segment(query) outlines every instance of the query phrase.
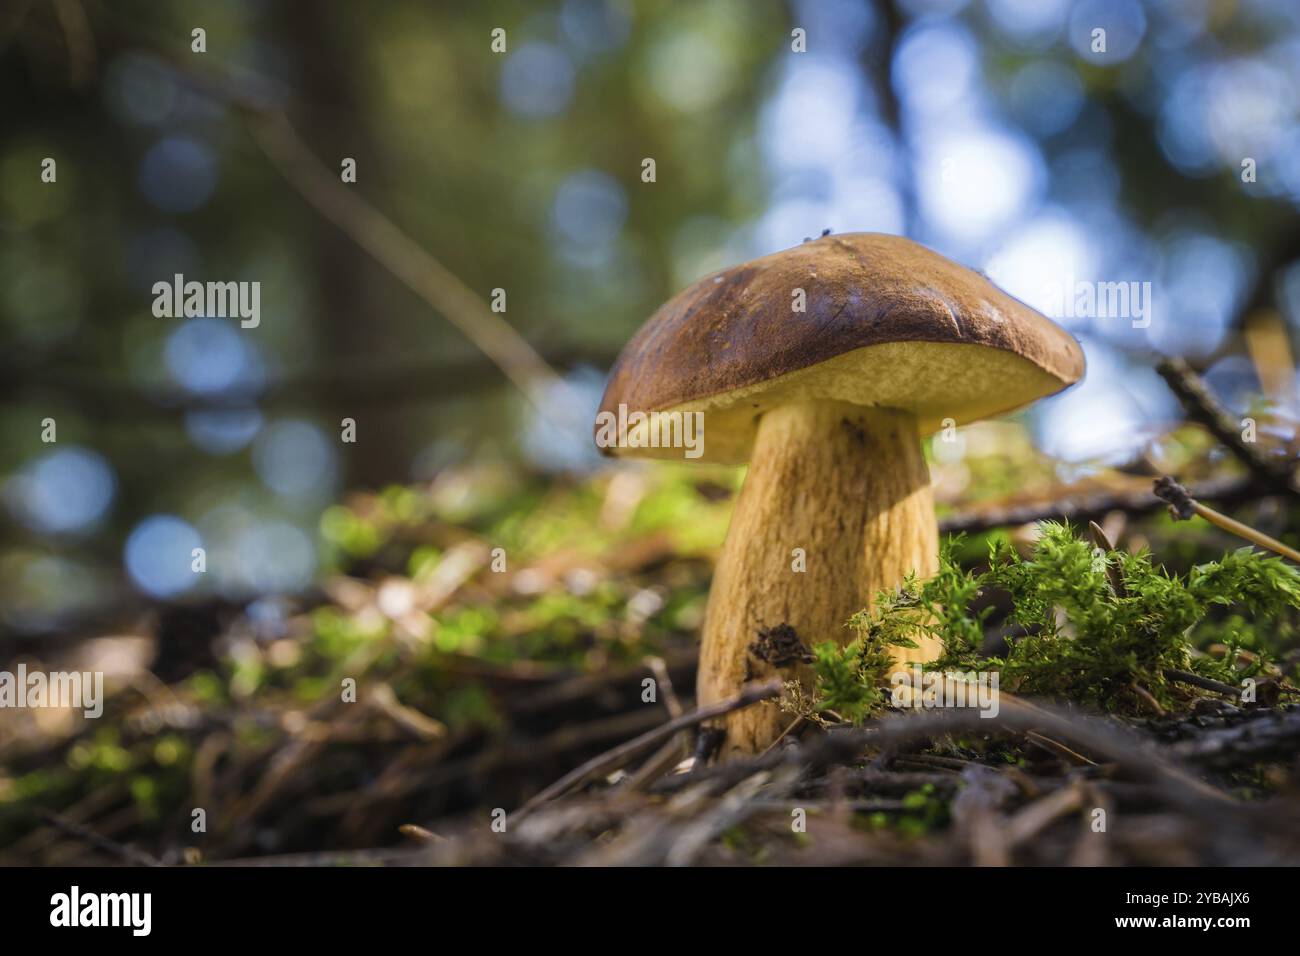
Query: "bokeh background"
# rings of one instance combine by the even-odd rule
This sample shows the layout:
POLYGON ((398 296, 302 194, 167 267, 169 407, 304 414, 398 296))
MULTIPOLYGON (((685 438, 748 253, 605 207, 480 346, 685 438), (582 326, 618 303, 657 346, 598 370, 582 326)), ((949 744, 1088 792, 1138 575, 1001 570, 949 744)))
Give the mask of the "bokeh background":
MULTIPOLYGON (((1235 412, 1266 400, 1274 437, 1289 438, 1286 413, 1297 402, 1290 348, 1300 316, 1300 6, 1288 0, 711 0, 707 3, 594 0, 457 3, 175 3, 9 0, 0 11, 0 449, 0 630, 20 641, 87 629, 151 605, 248 601, 309 590, 335 564, 350 527, 336 505, 350 490, 432 482, 476 462, 533 475, 599 469, 587 426, 613 356, 655 305, 698 276, 831 230, 904 233, 986 273, 1016 296, 1050 311, 1051 290, 1073 280, 1152 283, 1151 324, 1059 315, 1087 350, 1088 381, 1001 427, 1002 441, 1033 440, 1064 479, 1130 460, 1177 417, 1177 404, 1151 366, 1158 356, 1188 356, 1235 412), (541 414, 456 326, 346 236, 274 165, 252 130, 259 111, 284 112, 304 147, 336 174, 344 156, 358 161, 357 193, 482 298, 507 289, 507 320, 569 385, 541 414), (152 283, 172 277, 261 282, 262 322, 255 330, 220 318, 160 319, 151 315, 152 283), (202 544, 210 571, 193 575, 185 556, 202 544), (357 444, 339 442, 341 418, 357 420, 357 444), (57 160, 57 184, 40 182, 43 158, 57 160), (207 53, 190 52, 193 28, 206 29, 207 53), (43 419, 56 419, 58 443, 41 442, 43 419), (492 29, 506 30, 507 52, 491 52, 492 29), (656 160, 656 182, 642 182, 643 159, 656 160), (806 52, 792 52, 793 30, 806 31, 806 52), (1106 30, 1106 53, 1091 48, 1096 28, 1106 30)), ((939 474, 948 497, 960 496, 969 474, 939 474)))

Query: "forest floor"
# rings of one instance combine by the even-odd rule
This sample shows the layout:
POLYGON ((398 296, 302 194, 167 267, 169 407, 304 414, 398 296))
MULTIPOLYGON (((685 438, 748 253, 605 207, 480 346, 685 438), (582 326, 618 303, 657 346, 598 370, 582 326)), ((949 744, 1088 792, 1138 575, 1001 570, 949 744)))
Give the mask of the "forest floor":
MULTIPOLYGON (((1300 711, 1295 571, 1199 519, 1174 523, 1151 493, 1151 478, 1102 468, 1067 481, 1008 430, 974 433, 960 466, 934 464, 944 531, 963 533, 949 553, 952 588, 968 582, 969 614, 946 624, 981 643, 952 650, 957 660, 1007 667, 996 717, 961 708, 899 710, 882 704, 857 658, 827 656, 818 677, 850 672, 865 681, 860 713, 788 698, 789 688, 755 688, 750 706, 787 706, 792 732, 763 756, 720 763, 708 760, 692 695, 698 636, 710 579, 740 475, 701 466, 624 467, 581 479, 532 478, 493 464, 446 472, 428 486, 353 495, 322 518, 331 567, 313 594, 239 602, 213 599, 137 610, 113 627, 87 626, 55 642, 25 642, 18 651, 35 666, 104 670, 109 698, 100 720, 65 711, 13 712, 0 729, 0 862, 35 864, 791 864, 1260 864, 1300 862, 1300 711), (1015 592, 1037 569, 1073 589, 1101 588, 1073 613, 1073 591, 1039 600, 1040 625, 1023 626, 1035 591, 1015 592), (1098 553, 1087 523, 1106 538, 1103 563, 1072 570, 1048 561, 1098 553), (1068 519, 1070 527, 1045 534, 1034 518, 1068 519), (1161 646, 1120 645, 1150 632, 1161 646), (1186 622, 1164 608, 1195 606, 1186 622)), ((1164 443, 1159 471, 1178 470, 1201 495, 1255 527, 1284 537, 1294 503, 1224 457, 1188 426, 1164 443)))

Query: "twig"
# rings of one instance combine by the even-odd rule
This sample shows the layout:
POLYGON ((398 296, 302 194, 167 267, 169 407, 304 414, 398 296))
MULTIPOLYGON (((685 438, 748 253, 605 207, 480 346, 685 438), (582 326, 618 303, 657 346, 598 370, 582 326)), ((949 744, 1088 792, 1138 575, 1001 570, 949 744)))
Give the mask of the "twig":
POLYGON ((1035 731, 1028 731, 1025 735, 1027 739, 1046 750, 1078 766, 1096 766, 1096 762, 1078 753, 1060 742, 1035 731))
POLYGON ((1189 520, 1193 514, 1198 515, 1213 524, 1258 546, 1276 553, 1300 564, 1300 553, 1279 541, 1245 524, 1206 506, 1191 496, 1187 490, 1170 476, 1162 476, 1154 481, 1154 494, 1169 504, 1169 513, 1177 520, 1189 520))
POLYGON ((779 792, 792 785, 797 774, 791 772, 791 768, 783 768, 784 772, 773 774, 762 771, 743 781, 727 793, 710 809, 683 826, 672 840, 664 859, 666 865, 672 867, 689 866, 717 835, 742 822, 760 807, 756 806, 756 797, 771 781, 774 776, 781 778, 782 786, 776 787, 779 792))
POLYGON ((1003 811, 1018 791, 1014 783, 1004 776, 983 765, 973 764, 962 773, 963 786, 951 804, 951 812, 957 838, 968 846, 971 863, 976 866, 1009 866, 1011 849, 1003 811))
POLYGON ((1135 681, 1130 682, 1130 687, 1139 698, 1150 710, 1158 716, 1163 717, 1167 715, 1167 711, 1150 692, 1135 681))
POLYGON ((971 761, 962 759, 931 754, 903 754, 895 757, 895 763, 909 763, 929 768, 936 768, 960 774, 976 764, 971 761))
POLYGON ((794 719, 768 747, 764 749, 763 754, 766 754, 781 744, 781 743, 787 736, 804 722, 805 718, 801 715, 794 717, 794 719))
POLYGON ((556 400, 566 395, 566 387, 534 349, 509 323, 486 307, 479 297, 436 259, 346 185, 309 150, 283 113, 272 111, 250 111, 248 124, 258 146, 287 181, 322 215, 331 221, 374 259, 452 323, 501 368, 539 410, 553 409, 556 400))
POLYGON ((234 868, 297 867, 301 868, 404 865, 421 865, 424 861, 423 854, 428 853, 427 849, 408 846, 404 847, 346 850, 331 850, 281 855, 211 861, 206 865, 211 867, 234 868))
POLYGON ((96 54, 94 41, 85 9, 78 0, 55 0, 53 6, 65 39, 69 61, 69 84, 75 88, 84 87, 88 82, 94 69, 96 54))
POLYGON ((674 719, 586 762, 534 796, 515 814, 516 818, 525 815, 538 806, 576 787, 592 776, 615 768, 641 752, 650 748, 671 737, 679 731, 780 695, 782 688, 780 679, 763 683, 749 684, 736 696, 674 719))
MULTIPOLYGON (((1169 802, 1200 814, 1216 814, 1237 802, 1233 798, 1163 759, 1152 747, 1143 747, 1136 736, 1099 724, 1097 719, 1083 720, 1066 711, 1033 703, 1005 692, 1001 694, 999 715, 989 719, 967 708, 888 716, 860 729, 835 730, 806 747, 775 751, 762 758, 733 762, 706 772, 731 780, 781 763, 798 762, 812 769, 859 759, 864 750, 906 746, 952 733, 969 732, 1049 733, 1054 739, 1071 741, 1074 745, 1124 769, 1139 781, 1151 783, 1169 802)), ((654 790, 667 793, 683 785, 675 778, 667 778, 654 790)))
POLYGON ((1084 785, 1077 781, 1019 810, 1007 823, 1007 839, 1008 849, 1013 849, 1021 843, 1031 840, 1060 816, 1080 809, 1084 799, 1084 785))
POLYGON ((415 824, 402 824, 398 829, 400 834, 418 843, 443 843, 447 842, 445 838, 425 828, 415 824))
MULTIPOLYGON (((1117 599, 1127 597, 1127 591, 1121 571, 1117 564, 1107 562, 1106 567, 1107 578, 1117 599)), ((1095 521, 1089 521, 1089 530, 1095 545, 1107 552, 1112 552, 1116 550, 1115 546, 1103 528, 1095 521)))
POLYGON ((1188 419, 1202 425, 1258 478, 1274 486, 1276 490, 1295 494, 1299 493, 1289 465, 1270 457, 1259 447, 1242 439, 1240 425, 1210 393, 1201 377, 1180 357, 1159 362, 1156 369, 1182 404, 1188 419))
MULTIPOLYGON (((1078 839, 1070 853, 1069 865, 1084 867, 1105 866, 1110 861, 1111 851, 1105 832, 1093 829, 1093 813, 1083 813, 1081 817, 1078 839)), ((1100 811, 1104 818, 1109 818, 1114 808, 1112 798, 1106 789, 1094 782, 1083 783, 1082 804, 1081 810, 1090 807, 1095 811, 1100 811)))
POLYGON ((404 731, 421 741, 428 742, 445 737, 448 731, 445 724, 422 713, 416 709, 402 704, 397 698, 390 685, 381 681, 374 685, 370 690, 366 700, 377 711, 385 716, 404 731))
MULTIPOLYGON (((581 674, 542 688, 511 704, 511 712, 517 714, 527 714, 549 710, 563 704, 568 704, 583 700, 611 687, 635 682, 647 673, 654 673, 647 663, 643 662, 633 665, 607 669, 602 672, 581 674)), ((693 673, 698 661, 698 652, 695 648, 673 649, 662 657, 670 671, 676 670, 683 674, 693 673)))
MULTIPOLYGON (((684 731, 676 738, 668 741, 635 772, 627 782, 627 790, 642 791, 680 761, 690 745, 689 734, 684 731)), ((675 692, 668 666, 662 657, 648 656, 642 660, 653 673, 670 717, 676 719, 686 712, 675 692)))
MULTIPOLYGON (((1080 491, 1068 489, 1052 499, 1021 503, 987 506, 945 516, 939 520, 940 531, 946 534, 965 532, 975 533, 1001 527, 1032 523, 1047 519, 1062 520, 1077 524, 1104 518, 1108 514, 1116 511, 1130 515, 1143 515, 1158 510, 1164 503, 1148 490, 1135 491, 1101 492, 1092 490, 1080 491)), ((1270 493, 1271 487, 1257 480, 1240 478, 1214 480, 1197 486, 1195 492, 1198 498, 1228 503, 1255 500, 1270 493)))
MULTIPOLYGON (((249 71, 198 69, 173 53, 149 47, 147 52, 167 63, 181 82, 210 98, 237 108, 244 116, 256 144, 285 179, 315 210, 339 227, 355 243, 461 331, 466 337, 497 365, 538 409, 554 411, 558 401, 571 411, 579 406, 568 400, 572 391, 518 332, 498 314, 490 311, 474 291, 393 223, 343 183, 336 171, 328 169, 303 141, 272 97, 270 83, 249 71)), ((108 50, 139 49, 139 44, 112 37, 108 50)))
POLYGON ((659 690, 663 695, 665 706, 671 718, 680 717, 685 711, 675 691, 668 666, 663 657, 653 656, 647 656, 643 661, 653 674, 659 690))
POLYGON ((106 837, 90 828, 67 819, 56 813, 42 810, 38 811, 41 818, 50 825, 69 836, 94 847, 130 865, 156 867, 163 866, 162 862, 149 853, 127 845, 119 843, 106 837))
POLYGON ((423 745, 413 753, 410 766, 392 761, 377 780, 365 783, 358 788, 314 798, 305 806, 309 813, 325 816, 348 810, 368 813, 375 804, 397 799, 418 791, 454 788, 466 781, 521 768, 531 768, 575 750, 584 750, 643 731, 657 716, 648 708, 639 708, 582 724, 566 726, 541 739, 519 739, 502 746, 477 751, 453 760, 442 760, 450 748, 447 737, 433 748, 423 745))
POLYGON ((688 751, 688 744, 679 737, 668 741, 640 767, 636 771, 627 782, 626 789, 635 792, 645 790, 672 768, 680 762, 688 751))
POLYGON ((1246 766, 1271 758, 1293 757, 1300 748, 1300 712, 1271 713, 1266 719, 1254 720, 1223 729, 1211 730, 1193 739, 1179 742, 1171 746, 1171 752, 1178 758, 1201 766, 1218 769, 1246 766))
POLYGON ((1220 693, 1235 699, 1240 698, 1241 690, 1229 684, 1189 672, 1176 669, 1167 669, 1163 672, 1166 679, 1176 682, 1188 684, 1203 689, 1220 693))

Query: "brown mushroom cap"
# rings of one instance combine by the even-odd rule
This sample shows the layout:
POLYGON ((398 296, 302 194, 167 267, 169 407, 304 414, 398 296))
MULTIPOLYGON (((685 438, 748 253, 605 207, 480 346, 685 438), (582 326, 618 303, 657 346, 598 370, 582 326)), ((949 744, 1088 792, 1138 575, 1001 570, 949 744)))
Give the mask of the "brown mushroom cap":
MULTIPOLYGON (((922 434, 930 434, 949 418, 961 424, 1011 411, 1073 384, 1084 375, 1084 356, 1078 342, 1052 321, 995 286, 984 275, 959 265, 910 240, 892 235, 860 233, 828 236, 702 278, 661 306, 624 348, 611 373, 601 406, 601 412, 704 412, 704 460, 735 463, 746 462, 762 412, 789 401, 830 400, 908 411, 917 417, 922 434), (793 310, 795 289, 805 290, 806 311, 793 310)), ((607 454, 680 458, 680 448, 603 448, 607 454)))

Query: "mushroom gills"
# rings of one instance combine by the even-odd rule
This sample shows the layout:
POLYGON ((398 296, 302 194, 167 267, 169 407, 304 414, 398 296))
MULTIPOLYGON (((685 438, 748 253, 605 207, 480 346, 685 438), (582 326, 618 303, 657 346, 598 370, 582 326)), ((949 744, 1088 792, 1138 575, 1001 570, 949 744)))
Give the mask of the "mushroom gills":
MULTIPOLYGON (((755 385, 734 388, 720 394, 676 402, 661 411, 686 415, 703 411, 704 436, 701 461, 734 464, 749 462, 755 435, 755 417, 782 405, 827 400, 846 400, 860 406, 903 409, 915 413, 920 435, 929 435, 950 421, 957 426, 1010 412, 1060 388, 1059 382, 1032 362, 1011 352, 979 345, 907 341, 878 344, 850 351, 815 365, 789 372, 755 385)), ((640 457, 682 458, 682 448, 672 446, 653 447, 649 438, 640 436, 628 443, 640 457)))

